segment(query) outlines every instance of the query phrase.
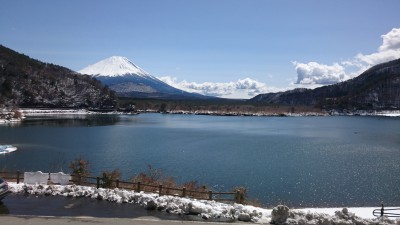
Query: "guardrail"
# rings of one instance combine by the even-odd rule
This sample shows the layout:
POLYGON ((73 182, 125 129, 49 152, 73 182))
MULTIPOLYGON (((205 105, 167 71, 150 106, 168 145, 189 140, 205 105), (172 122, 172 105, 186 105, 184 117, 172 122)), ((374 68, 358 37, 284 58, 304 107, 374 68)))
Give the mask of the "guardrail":
POLYGON ((382 208, 373 210, 373 215, 377 217, 381 217, 385 216, 390 217, 400 217, 400 208, 393 208, 385 209, 383 204, 381 204, 381 207, 382 208))
MULTIPOLYGON (((204 186, 199 190, 192 190, 185 187, 180 188, 174 187, 170 187, 159 184, 158 185, 152 184, 148 184, 140 182, 134 182, 115 180, 107 180, 107 187, 105 181, 105 180, 100 177, 81 176, 77 176, 71 175, 72 179, 70 181, 71 184, 83 185, 88 186, 92 186, 98 188, 105 187, 110 188, 114 187, 119 188, 140 192, 142 191, 152 193, 156 193, 160 195, 168 195, 173 196, 188 197, 205 200, 211 200, 229 202, 233 202, 243 204, 245 199, 243 195, 239 189, 235 192, 218 192, 209 190, 204 186)), ((23 182, 24 179, 23 172, 18 171, 14 172, 6 172, 2 171, 4 172, 0 172, 0 176, 5 179, 9 181, 14 181, 17 183, 23 182)), ((49 177, 49 184, 50 182, 50 175, 49 177)))
MULTIPOLYGON (((140 182, 134 182, 115 180, 110 180, 111 182, 110 186, 112 187, 121 188, 129 190, 133 190, 138 192, 143 191, 145 192, 156 193, 160 195, 167 195, 185 197, 190 197, 198 199, 233 202, 243 204, 244 200, 243 196, 240 191, 232 192, 216 192, 211 190, 207 190, 204 185, 201 191, 188 189, 186 187, 178 188, 174 187, 170 187, 159 184, 158 185, 152 184, 148 184, 140 182)), ((100 177, 86 177, 82 176, 77 178, 78 182, 74 183, 81 184, 91 186, 96 186, 96 188, 103 187, 104 183, 103 179, 100 177)), ((74 178, 76 176, 70 175, 74 178)))

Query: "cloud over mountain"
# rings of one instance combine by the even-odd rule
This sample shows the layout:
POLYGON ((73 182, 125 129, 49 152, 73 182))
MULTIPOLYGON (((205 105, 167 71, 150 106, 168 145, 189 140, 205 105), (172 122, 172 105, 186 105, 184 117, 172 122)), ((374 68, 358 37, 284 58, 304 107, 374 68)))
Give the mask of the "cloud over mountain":
POLYGON ((189 92, 193 92, 205 95, 220 97, 227 97, 240 98, 251 97, 261 93, 265 93, 268 89, 266 84, 249 78, 240 79, 236 81, 226 82, 225 83, 219 82, 205 82, 201 83, 193 82, 189 82, 185 80, 179 82, 176 77, 165 76, 163 77, 159 77, 159 79, 168 84, 172 86, 189 92))
POLYGON ((367 54, 358 53, 353 59, 334 63, 331 65, 327 65, 314 62, 302 63, 297 61, 293 62, 297 75, 297 79, 296 84, 307 85, 325 85, 340 82, 357 76, 370 67, 381 63, 400 58, 400 28, 394 28, 386 34, 380 36, 384 40, 375 53, 367 54))
POLYGON ((330 66, 321 64, 314 62, 305 63, 293 62, 297 73, 297 84, 330 84, 340 82, 348 78, 348 76, 345 71, 345 68, 337 63, 330 66))
POLYGON ((400 48, 400 28, 393 28, 390 32, 384 35, 380 35, 383 39, 383 44, 379 47, 379 51, 395 50, 399 50, 400 48))

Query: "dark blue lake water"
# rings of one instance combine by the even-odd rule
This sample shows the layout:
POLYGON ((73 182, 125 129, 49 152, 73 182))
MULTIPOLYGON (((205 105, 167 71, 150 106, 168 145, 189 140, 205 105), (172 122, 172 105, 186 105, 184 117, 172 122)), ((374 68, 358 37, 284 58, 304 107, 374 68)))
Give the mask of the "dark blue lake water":
POLYGON ((52 171, 59 170, 63 164, 63 170, 68 172, 67 164, 79 155, 89 160, 92 174, 99 175, 102 170, 120 169, 124 178, 129 178, 138 173, 146 170, 148 165, 161 169, 165 175, 173 176, 180 182, 195 180, 221 191, 229 191, 236 186, 247 186, 250 198, 256 198, 266 206, 274 206, 281 202, 291 206, 378 206, 382 200, 387 205, 400 205, 400 118, 366 117, 230 117, 183 115, 142 114, 140 115, 32 117, 25 120, 22 124, 14 126, 0 126, 0 144, 12 144, 18 147, 18 151, 5 155, 0 155, 0 169, 13 170, 52 171))

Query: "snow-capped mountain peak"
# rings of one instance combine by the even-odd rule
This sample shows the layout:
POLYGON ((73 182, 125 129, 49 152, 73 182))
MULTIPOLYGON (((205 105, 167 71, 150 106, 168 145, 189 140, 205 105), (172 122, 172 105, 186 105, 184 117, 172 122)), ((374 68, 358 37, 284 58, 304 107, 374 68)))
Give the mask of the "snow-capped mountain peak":
POLYGON ((189 93, 173 87, 167 84, 146 72, 125 57, 119 56, 112 56, 112 57, 102 60, 79 71, 78 73, 90 75, 101 82, 103 85, 107 85, 110 89, 116 92, 118 96, 123 97, 150 98, 164 98, 187 99, 199 99, 210 98, 199 94, 189 93))
POLYGON ((119 56, 114 56, 107 58, 85 68, 77 72, 82 74, 86 74, 94 76, 101 76, 116 77, 123 76, 131 74, 136 75, 143 77, 149 77, 153 78, 152 76, 125 57, 119 56))

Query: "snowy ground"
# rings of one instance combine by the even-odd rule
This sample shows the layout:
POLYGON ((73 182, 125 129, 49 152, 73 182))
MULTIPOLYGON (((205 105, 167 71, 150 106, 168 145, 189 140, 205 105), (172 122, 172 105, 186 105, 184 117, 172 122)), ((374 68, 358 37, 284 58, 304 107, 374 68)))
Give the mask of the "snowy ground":
MULTIPOLYGON (((122 112, 95 112, 84 109, 36 109, 24 108, 20 110, 25 116, 55 115, 77 115, 100 114, 125 114, 122 112)), ((234 115, 239 116, 243 115, 252 116, 279 116, 279 114, 259 113, 249 113, 227 112, 223 113, 219 112, 207 111, 176 111, 172 110, 167 113, 176 114, 189 114, 212 115, 234 115)), ((342 115, 344 116, 349 115, 353 115, 355 114, 365 116, 379 116, 396 117, 400 117, 400 110, 395 110, 391 111, 374 111, 370 112, 364 111, 358 111, 354 113, 343 113, 331 112, 330 114, 334 116, 337 115, 337 116, 342 115)), ((284 114, 287 116, 326 116, 330 113, 323 113, 305 112, 303 113, 292 113, 284 114)), ((157 113, 157 110, 138 110, 138 112, 143 113, 157 113)), ((0 119, 0 123, 2 122, 0 119)))
POLYGON ((384 112, 378 113, 375 115, 380 116, 395 117, 400 117, 400 111, 395 111, 391 112, 384 112))
POLYGON ((32 116, 35 115, 44 115, 55 114, 59 115, 64 114, 74 114, 78 115, 95 114, 85 109, 31 109, 25 108, 21 110, 24 115, 32 116))
POLYGON ((21 119, 14 119, 8 120, 4 119, 0 119, 0 124, 12 123, 16 123, 21 121, 21 119))
MULTIPOLYGON (((17 184, 10 181, 9 186, 12 193, 24 193, 36 195, 59 195, 69 197, 85 197, 110 201, 118 203, 133 203, 138 204, 150 210, 160 210, 175 214, 186 214, 197 215, 205 219, 211 218, 228 219, 226 220, 235 219, 243 221, 251 221, 257 223, 269 224, 271 220, 272 209, 266 209, 238 204, 231 205, 212 201, 200 200, 170 196, 158 196, 158 194, 154 194, 130 191, 119 189, 107 189, 73 185, 37 185, 17 184)), ((372 214, 373 208, 348 208, 349 212, 344 211, 340 208, 328 208, 326 209, 320 208, 308 209, 296 209, 290 210, 289 216, 285 222, 291 225, 365 225, 390 224, 400 225, 400 220, 392 220, 385 218, 374 218, 372 214)))

